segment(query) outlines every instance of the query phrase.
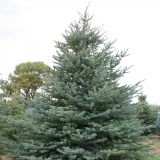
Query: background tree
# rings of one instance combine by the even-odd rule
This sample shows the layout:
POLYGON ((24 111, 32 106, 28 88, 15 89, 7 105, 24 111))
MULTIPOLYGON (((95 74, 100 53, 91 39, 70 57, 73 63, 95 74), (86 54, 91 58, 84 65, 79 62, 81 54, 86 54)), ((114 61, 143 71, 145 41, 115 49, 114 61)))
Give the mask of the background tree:
POLYGON ((152 106, 148 104, 147 101, 147 96, 142 94, 142 96, 141 94, 138 98, 138 104, 137 102, 136 107, 138 112, 138 116, 139 120, 143 123, 142 124, 146 126, 146 130, 145 128, 144 133, 146 135, 153 133, 155 133, 156 128, 155 124, 156 120, 156 116, 155 113, 151 107, 152 106))
POLYGON ((160 132, 160 112, 157 112, 156 127, 157 131, 159 134, 160 132))
POLYGON ((13 74, 10 74, 9 78, 11 82, 11 85, 14 91, 17 92, 17 91, 26 99, 33 99, 37 90, 38 89, 43 86, 45 79, 45 74, 50 71, 50 70, 49 66, 48 66, 42 62, 25 62, 27 63, 22 63, 16 66, 16 67, 13 74))
POLYGON ((1 79, 0 82, 0 97, 1 101, 6 101, 6 99, 10 98, 13 92, 12 86, 10 85, 9 81, 1 79))
POLYGON ((19 130, 19 128, 12 126, 10 122, 11 122, 18 119, 19 120, 24 119, 26 118, 25 113, 26 108, 29 107, 29 101, 28 104, 26 100, 25 100, 20 96, 14 92, 10 84, 7 80, 1 80, 0 83, 0 124, 0 155, 6 155, 12 152, 13 150, 13 144, 17 143, 17 136, 21 130, 19 130))
MULTIPOLYGON (((3 146, 1 141, 5 139, 3 137, 2 139, 3 133, 2 132, 4 127, 4 123, 1 117, 3 115, 6 113, 5 102, 7 100, 5 100, 3 92, 1 88, 0 89, 0 140, 1 138, 0 143, 0 156, 3 155, 4 155, 5 151, 5 149, 4 144, 3 146)), ((1 84, 0 86, 2 86, 3 82, 2 84, 2 79, 1 82, 0 80, 1 84)))
POLYGON ((147 100, 147 96, 142 94, 139 96, 138 97, 138 101, 139 103, 143 102, 147 103, 146 98, 147 100))
POLYGON ((119 80, 127 70, 127 68, 122 69, 118 67, 122 58, 126 57, 126 52, 115 52, 112 46, 114 42, 106 42, 99 29, 91 27, 90 18, 86 9, 84 14, 80 16, 80 21, 70 24, 70 29, 63 35, 64 39, 64 42, 56 42, 56 46, 58 49, 57 56, 53 56, 56 62, 54 75, 50 75, 48 82, 45 86, 45 91, 42 97, 35 101, 36 108, 32 115, 31 121, 17 121, 12 123, 18 127, 23 127, 23 135, 18 138, 21 140, 21 146, 18 151, 14 154, 16 160, 101 160, 141 160, 146 159, 145 151, 148 148, 142 143, 145 137, 141 136, 144 129, 138 119, 136 109, 131 104, 132 98, 137 92, 137 86, 120 85, 119 80))
POLYGON ((18 130, 20 129, 13 126, 12 126, 10 122, 11 122, 14 120, 19 119, 17 120, 24 119, 25 117, 25 108, 26 108, 22 102, 21 97, 20 97, 17 95, 13 95, 8 98, 8 97, 3 100, 0 100, 0 155, 6 155, 13 151, 13 147, 10 147, 15 143, 17 143, 17 136, 21 130, 18 130))
POLYGON ((11 123, 14 120, 19 120, 24 119, 27 117, 25 116, 27 108, 32 108, 31 102, 27 100, 29 99, 33 99, 37 90, 38 89, 43 86, 43 84, 45 80, 45 74, 49 73, 50 72, 50 68, 42 62, 28 62, 26 63, 22 63, 16 66, 14 73, 9 76, 9 80, 0 80, 0 151, 0 155, 4 155, 4 153, 6 154, 12 151, 13 149, 11 146, 18 141, 17 137, 21 129, 20 130, 16 127, 12 126, 11 123), (22 97, 18 96, 20 94, 22 97), (25 98, 26 100, 22 99, 25 98))

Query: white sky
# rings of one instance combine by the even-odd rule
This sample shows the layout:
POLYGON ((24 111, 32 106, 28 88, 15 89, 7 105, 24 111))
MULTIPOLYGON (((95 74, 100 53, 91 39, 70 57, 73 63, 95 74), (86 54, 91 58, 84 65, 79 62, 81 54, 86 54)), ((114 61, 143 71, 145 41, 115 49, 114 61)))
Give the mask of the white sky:
POLYGON ((124 81, 128 84, 134 84, 138 81, 145 80, 142 84, 143 88, 143 93, 147 95, 148 102, 152 104, 160 104, 160 25, 160 0, 0 0, 0 73, 2 74, 0 77, 6 79, 9 73, 13 72, 16 65, 22 62, 33 61, 42 61, 52 67, 52 56, 55 52, 54 44, 54 40, 61 40, 61 35, 71 22, 78 17, 77 11, 83 12, 86 6, 90 2, 89 11, 91 15, 94 14, 93 23, 95 26, 99 26, 103 24, 104 31, 107 31, 107 37, 112 40, 118 39, 114 46, 120 50, 125 50, 129 48, 128 54, 130 54, 123 62, 123 66, 128 66, 135 65, 130 69, 130 73, 125 76, 124 81))

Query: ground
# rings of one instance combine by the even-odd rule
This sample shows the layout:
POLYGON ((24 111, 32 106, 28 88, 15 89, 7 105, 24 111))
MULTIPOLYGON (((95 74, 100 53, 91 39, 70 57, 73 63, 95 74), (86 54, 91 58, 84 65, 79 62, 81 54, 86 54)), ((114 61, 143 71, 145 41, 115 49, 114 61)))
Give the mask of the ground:
POLYGON ((152 149, 151 150, 151 154, 152 152, 155 156, 156 155, 160 156, 160 136, 152 136, 148 139, 150 139, 150 141, 154 143, 151 147, 152 149))
POLYGON ((5 157, 1 157, 1 160, 12 160, 10 159, 5 157))

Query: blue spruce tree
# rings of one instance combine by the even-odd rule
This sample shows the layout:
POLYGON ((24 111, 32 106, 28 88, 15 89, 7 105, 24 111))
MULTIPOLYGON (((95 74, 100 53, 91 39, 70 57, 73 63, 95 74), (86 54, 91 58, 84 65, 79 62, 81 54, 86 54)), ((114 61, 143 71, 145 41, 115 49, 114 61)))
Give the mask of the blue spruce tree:
POLYGON ((16 160, 142 160, 146 158, 145 152, 147 148, 141 143, 144 139, 141 135, 143 132, 144 128, 138 120, 136 110, 131 104, 132 98, 137 92, 137 86, 121 85, 118 80, 126 73, 127 68, 121 69, 120 64, 122 58, 126 56, 126 51, 122 52, 116 52, 112 46, 114 42, 107 42, 99 28, 95 28, 91 26, 91 20, 86 9, 83 15, 80 14, 80 20, 71 24, 63 36, 65 42, 56 42, 57 54, 54 58, 55 61, 53 75, 52 74, 48 76, 48 81, 44 88, 43 95, 34 103, 35 107, 30 120, 26 122, 20 121, 13 122, 19 127, 22 127, 24 131, 23 135, 19 135, 19 140, 22 143, 14 153, 16 160))

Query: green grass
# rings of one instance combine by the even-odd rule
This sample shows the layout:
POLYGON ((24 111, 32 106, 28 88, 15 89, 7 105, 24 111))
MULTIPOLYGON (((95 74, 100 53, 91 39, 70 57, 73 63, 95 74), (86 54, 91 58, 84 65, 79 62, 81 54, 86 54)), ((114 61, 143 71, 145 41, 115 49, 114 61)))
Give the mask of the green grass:
POLYGON ((155 155, 151 157, 146 160, 160 160, 160 156, 157 156, 155 155))
MULTIPOLYGON (((160 137, 159 136, 155 137, 157 136, 155 136, 149 137, 150 141, 153 142, 152 146, 151 147, 152 151, 160 150, 160 137)), ((146 160, 160 160, 160 155, 156 155, 158 154, 153 152, 154 153, 150 156, 152 157, 150 157, 146 160)))
POLYGON ((160 142, 156 142, 158 143, 155 143, 155 147, 159 149, 160 149, 160 142))

